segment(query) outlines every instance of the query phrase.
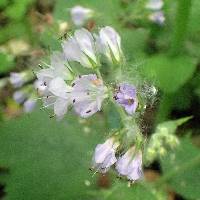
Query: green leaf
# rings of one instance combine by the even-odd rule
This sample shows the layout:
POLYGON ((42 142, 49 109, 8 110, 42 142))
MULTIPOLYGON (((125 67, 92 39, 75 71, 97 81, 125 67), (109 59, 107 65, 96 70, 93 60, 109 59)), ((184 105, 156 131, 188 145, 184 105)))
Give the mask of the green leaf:
POLYGON ((13 22, 1 29, 0 30, 0 43, 4 43, 6 41, 12 38, 23 38, 24 39, 30 36, 27 34, 31 34, 29 32, 29 25, 25 22, 27 21, 22 21, 18 23, 15 23, 13 22))
POLYGON ((9 172, 7 176, 2 178, 6 185, 6 200, 36 200, 53 200, 57 199, 61 200, 72 199, 87 199, 87 190, 90 188, 84 184, 85 180, 93 182, 95 181, 88 169, 89 168, 93 151, 102 134, 103 130, 99 128, 104 126, 102 123, 103 119, 95 118, 95 122, 97 121, 100 123, 95 123, 95 129, 92 129, 90 133, 84 133, 77 120, 71 118, 62 122, 58 122, 54 119, 50 119, 46 113, 39 111, 30 115, 26 115, 21 118, 11 121, 1 125, 0 140, 0 165, 9 169, 9 172), (97 129, 98 131, 102 133, 97 135, 97 129))
POLYGON ((188 199, 200 199, 200 195, 199 191, 200 185, 199 179, 200 181, 200 150, 194 146, 188 138, 184 138, 181 142, 180 146, 176 149, 176 151, 163 159, 161 163, 164 175, 157 183, 160 187, 161 183, 168 182, 171 187, 178 193, 188 199))
POLYGON ((163 55, 158 55, 150 58, 146 61, 146 65, 142 69, 147 78, 151 79, 160 89, 167 93, 171 93, 175 92, 189 80, 192 76, 196 68, 196 64, 192 58, 185 56, 175 57, 173 58, 167 57, 163 55))
POLYGON ((118 200, 127 199, 142 200, 167 200, 166 195, 163 191, 157 190, 151 185, 147 183, 135 183, 130 187, 128 187, 128 183, 126 182, 127 183, 117 182, 119 183, 115 183, 111 189, 107 190, 103 190, 98 196, 102 196, 101 200, 118 200))
POLYGON ((0 53, 0 74, 5 73, 9 71, 14 67, 14 58, 10 55, 2 53, 0 53))
POLYGON ((176 130, 178 127, 179 126, 185 123, 193 117, 183 117, 185 118, 181 118, 177 120, 172 120, 161 123, 157 126, 156 131, 156 132, 158 131, 162 131, 162 128, 167 129, 168 133, 173 134, 174 134, 176 130))
POLYGON ((26 13, 27 10, 30 3, 34 1, 35 0, 22 0, 18 1, 16 0, 9 5, 11 6, 8 6, 4 13, 6 16, 14 20, 19 20, 23 18, 26 13))
POLYGON ((8 1, 6 0, 1 0, 0 3, 0 8, 1 8, 5 7, 8 3, 8 1))

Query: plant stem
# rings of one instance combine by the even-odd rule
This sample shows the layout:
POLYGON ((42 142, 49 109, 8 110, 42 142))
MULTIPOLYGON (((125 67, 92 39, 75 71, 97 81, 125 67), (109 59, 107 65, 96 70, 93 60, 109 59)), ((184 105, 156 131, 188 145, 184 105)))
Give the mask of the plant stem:
POLYGON ((98 78, 101 78, 99 79, 103 80, 101 74, 100 70, 97 68, 95 70, 97 74, 98 78))
POLYGON ((171 51, 171 55, 175 56, 179 54, 183 46, 183 45, 187 31, 187 27, 189 19, 191 7, 191 1, 193 0, 177 0, 177 6, 175 22, 175 26, 174 31, 172 37, 171 51))
POLYGON ((174 95, 175 94, 164 94, 161 99, 156 118, 155 122, 156 121, 155 125, 156 124, 157 124, 166 120, 168 117, 170 113, 173 101, 174 95))

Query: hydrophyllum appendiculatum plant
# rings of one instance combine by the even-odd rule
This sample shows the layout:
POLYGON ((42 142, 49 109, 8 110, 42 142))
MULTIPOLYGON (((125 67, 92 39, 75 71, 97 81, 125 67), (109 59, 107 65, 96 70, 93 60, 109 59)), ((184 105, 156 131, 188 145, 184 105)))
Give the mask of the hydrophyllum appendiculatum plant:
POLYGON ((114 165, 118 174, 125 177, 129 180, 134 182, 142 177, 143 149, 145 139, 140 130, 139 125, 141 116, 145 109, 147 104, 156 93, 155 87, 147 84, 127 65, 121 45, 121 38, 114 28, 107 26, 100 29, 98 34, 89 32, 87 29, 82 28, 75 31, 73 35, 70 35, 61 42, 62 52, 52 52, 50 64, 45 64, 41 69, 36 72, 37 79, 40 84, 38 88, 39 93, 42 97, 44 108, 52 108, 57 119, 61 119, 65 116, 69 109, 73 109, 76 114, 83 118, 92 117, 96 112, 101 111, 103 104, 108 102, 114 105, 121 119, 122 125, 118 128, 111 131, 105 141, 105 142, 96 146, 92 160, 92 164, 91 168, 98 172, 105 173, 114 165))

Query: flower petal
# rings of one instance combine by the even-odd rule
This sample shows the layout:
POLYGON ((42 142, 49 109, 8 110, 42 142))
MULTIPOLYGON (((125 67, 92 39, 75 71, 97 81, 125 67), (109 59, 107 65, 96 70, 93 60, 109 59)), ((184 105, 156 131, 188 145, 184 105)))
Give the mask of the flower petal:
POLYGON ((67 85, 63 79, 59 77, 58 77, 54 79, 50 82, 49 87, 49 91, 55 95, 55 96, 65 98, 69 98, 69 92, 71 92, 71 87, 67 85))
POLYGON ((54 106, 54 111, 55 115, 59 118, 57 119, 62 119, 66 113, 69 105, 70 103, 70 101, 65 99, 59 98, 58 98, 55 103, 54 106))
POLYGON ((87 30, 83 28, 74 32, 76 33, 74 34, 77 42, 78 42, 80 48, 82 52, 92 59, 96 64, 97 62, 95 52, 94 43, 94 39, 91 33, 87 30))

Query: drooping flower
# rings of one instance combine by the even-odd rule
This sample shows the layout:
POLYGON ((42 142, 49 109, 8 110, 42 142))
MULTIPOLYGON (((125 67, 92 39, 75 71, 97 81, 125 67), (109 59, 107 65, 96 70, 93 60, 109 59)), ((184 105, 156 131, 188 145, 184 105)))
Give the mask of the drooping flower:
POLYGON ((100 30, 99 35, 97 38, 97 47, 100 53, 104 54, 111 62, 115 61, 119 63, 122 57, 121 43, 121 39, 119 35, 112 27, 108 26, 105 27, 101 29, 100 30))
POLYGON ((81 6, 77 5, 70 9, 70 12, 73 23, 77 26, 83 26, 88 19, 92 16, 93 12, 91 9, 85 8, 81 6))
POLYGON ((97 78, 98 77, 94 74, 88 74, 90 75, 85 75, 81 76, 75 80, 72 84, 73 88, 72 93, 72 99, 74 106, 75 112, 81 116, 81 117, 86 118, 101 110, 101 105, 103 101, 107 96, 107 89, 104 85, 101 79, 97 78))
POLYGON ((74 36, 70 38, 62 43, 62 47, 66 58, 70 61, 74 61, 78 62, 85 67, 90 68, 91 68, 97 65, 97 61, 95 48, 95 44, 94 39, 91 33, 87 30, 83 28, 82 29, 75 31, 74 36))
POLYGON ((155 12, 150 15, 149 14, 149 19, 153 22, 159 25, 163 25, 165 21, 165 17, 163 12, 162 11, 159 11, 155 12))
POLYGON ((72 88, 66 84, 64 80, 62 78, 58 77, 57 77, 50 82, 48 91, 49 91, 43 99, 44 103, 44 107, 53 107, 54 111, 54 113, 57 117, 58 119, 62 119, 66 113, 69 105, 71 104, 71 92, 72 88))
POLYGON ((13 95, 13 99, 18 103, 19 103, 19 104, 24 102, 27 97, 27 94, 24 92, 20 90, 19 91, 15 91, 13 95))
POLYGON ((154 11, 156 10, 160 10, 163 6, 164 3, 163 0, 149 0, 147 4, 146 3, 146 8, 154 11))
POLYGON ((10 81, 14 88, 18 88, 22 86, 25 82, 25 74, 23 73, 11 72, 10 75, 10 81))
POLYGON ((103 144, 99 144, 96 146, 94 155, 92 161, 92 168, 93 168, 102 173, 103 173, 107 172, 110 168, 117 160, 115 156, 115 154, 116 150, 119 145, 119 144, 113 137, 108 139, 103 144))
POLYGON ((38 80, 43 83, 44 86, 48 86, 51 80, 57 77, 61 77, 64 80, 72 80, 72 75, 69 69, 70 69, 70 67, 67 62, 63 54, 59 52, 54 52, 51 57, 51 64, 48 68, 42 69, 36 73, 38 80))
POLYGON ((136 90, 135 86, 125 83, 121 83, 123 84, 120 84, 116 93, 114 97, 114 98, 119 105, 123 106, 126 112, 131 115, 135 112, 138 105, 137 95, 136 94, 136 90))
POLYGON ((133 147, 129 149, 123 156, 119 158, 116 164, 116 168, 119 174, 123 176, 126 176, 129 180, 134 181, 138 180, 138 179, 142 178, 143 175, 142 170, 142 154, 140 151, 136 152, 135 149, 135 147, 133 147))
POLYGON ((25 113, 27 113, 32 112, 35 107, 37 102, 36 99, 30 98, 26 100, 23 105, 23 109, 25 113))

